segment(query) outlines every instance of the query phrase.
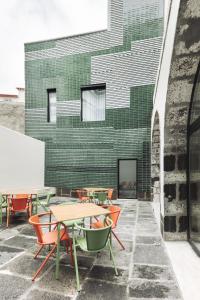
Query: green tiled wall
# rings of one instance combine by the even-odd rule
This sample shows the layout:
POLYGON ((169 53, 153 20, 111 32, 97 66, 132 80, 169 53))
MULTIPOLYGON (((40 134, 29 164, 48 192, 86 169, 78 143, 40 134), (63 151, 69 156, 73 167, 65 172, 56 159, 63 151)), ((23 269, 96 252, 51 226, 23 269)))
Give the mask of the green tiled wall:
MULTIPOLYGON (((45 184, 49 186, 65 187, 70 189, 74 188, 94 185, 117 188, 117 178, 118 174, 117 165, 118 159, 128 158, 138 159, 138 191, 140 195, 150 191, 150 125, 154 87, 153 83, 130 87, 130 103, 129 107, 106 109, 106 121, 94 122, 81 122, 80 115, 70 116, 58 115, 56 124, 47 124, 47 88, 57 88, 57 102, 80 100, 80 86, 91 84, 91 58, 105 54, 131 51, 131 41, 160 37, 162 33, 162 19, 159 14, 146 7, 146 19, 143 15, 145 11, 142 6, 142 15, 130 7, 130 0, 125 0, 124 5, 123 23, 124 32, 123 45, 116 46, 103 50, 51 58, 27 60, 25 65, 26 79, 26 134, 46 142, 46 159, 45 184)), ((24 47, 26 53, 48 49, 55 47, 56 40, 29 44, 24 47)), ((159 1, 155 0, 156 5, 159 5, 159 1)))

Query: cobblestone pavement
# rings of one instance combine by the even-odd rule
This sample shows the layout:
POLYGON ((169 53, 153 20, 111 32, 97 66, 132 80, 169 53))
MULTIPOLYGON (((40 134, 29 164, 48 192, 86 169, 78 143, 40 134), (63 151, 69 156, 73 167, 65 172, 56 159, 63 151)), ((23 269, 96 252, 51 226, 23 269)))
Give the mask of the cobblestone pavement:
POLYGON ((77 294, 74 268, 70 267, 69 259, 64 253, 61 260, 60 275, 60 280, 55 280, 55 262, 54 257, 49 261, 41 274, 33 284, 31 278, 42 260, 45 253, 42 253, 38 260, 33 260, 33 254, 36 249, 35 243, 36 239, 32 228, 29 224, 19 221, 7 229, 3 226, 0 232, 0 300, 22 299, 35 300, 67 300, 71 299, 84 300, 88 300, 159 299, 182 299, 176 280, 154 217, 151 204, 147 202, 139 202, 136 200, 115 200, 123 209, 117 226, 116 232, 125 245, 126 250, 121 250, 119 245, 113 239, 113 245, 116 262, 120 274, 116 277, 107 251, 103 251, 97 255, 85 253, 80 251, 78 259, 79 264, 81 287, 81 291, 77 294))

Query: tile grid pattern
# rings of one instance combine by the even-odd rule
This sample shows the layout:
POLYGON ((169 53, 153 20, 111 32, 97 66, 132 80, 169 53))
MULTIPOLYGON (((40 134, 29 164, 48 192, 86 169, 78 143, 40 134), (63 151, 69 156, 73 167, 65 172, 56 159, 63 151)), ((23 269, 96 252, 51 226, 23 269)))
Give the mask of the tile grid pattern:
POLYGON ((110 24, 108 30, 79 36, 28 44, 25 46, 26 62, 25 66, 26 78, 26 134, 46 142, 46 164, 45 181, 46 185, 72 189, 78 187, 98 185, 117 188, 117 160, 125 158, 138 159, 138 197, 143 198, 150 194, 150 122, 154 87, 162 40, 162 16, 160 9, 162 1, 156 0, 146 1, 110 0, 109 4, 110 24), (106 82, 106 116, 105 121, 95 122, 82 122, 80 118, 80 86, 89 84, 106 82), (57 88, 57 124, 47 123, 47 91, 51 88, 57 88))

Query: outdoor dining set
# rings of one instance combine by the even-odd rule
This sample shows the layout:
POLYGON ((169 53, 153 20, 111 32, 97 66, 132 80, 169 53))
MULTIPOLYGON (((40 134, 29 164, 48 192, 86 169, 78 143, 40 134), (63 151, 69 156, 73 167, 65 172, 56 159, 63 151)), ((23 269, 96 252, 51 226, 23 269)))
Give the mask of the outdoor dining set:
POLYGON ((76 190, 77 199, 73 198, 59 197, 64 198, 64 202, 58 204, 50 205, 50 200, 54 198, 48 189, 43 190, 43 195, 39 189, 22 189, 23 194, 13 190, 12 193, 8 191, 0 191, 0 223, 3 224, 3 212, 5 209, 6 215, 6 225, 9 226, 12 216, 18 213, 24 212, 27 214, 29 222, 35 231, 39 248, 34 257, 36 259, 45 246, 48 246, 49 252, 40 266, 32 278, 33 282, 35 280, 49 259, 55 255, 56 259, 56 268, 55 277, 59 280, 59 266, 61 254, 61 247, 65 248, 66 253, 70 255, 70 260, 71 266, 75 268, 77 286, 77 290, 80 291, 80 286, 78 265, 77 256, 77 249, 88 252, 99 252, 104 249, 108 249, 116 275, 118 275, 112 248, 112 236, 116 239, 121 249, 126 249, 114 231, 117 226, 121 210, 120 206, 114 205, 112 199, 113 189, 101 188, 84 188, 76 190))

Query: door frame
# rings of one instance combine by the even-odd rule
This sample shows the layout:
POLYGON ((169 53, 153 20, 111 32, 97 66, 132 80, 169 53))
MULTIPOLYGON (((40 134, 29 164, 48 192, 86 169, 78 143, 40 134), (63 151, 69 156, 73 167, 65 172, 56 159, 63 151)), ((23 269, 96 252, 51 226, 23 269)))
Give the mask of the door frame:
POLYGON ((123 199, 119 197, 119 176, 120 171, 119 168, 120 170, 119 165, 121 160, 132 160, 136 161, 136 197, 134 198, 124 198, 127 199, 137 199, 138 193, 138 159, 136 158, 118 158, 117 161, 117 191, 118 199, 123 199))

